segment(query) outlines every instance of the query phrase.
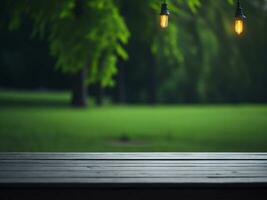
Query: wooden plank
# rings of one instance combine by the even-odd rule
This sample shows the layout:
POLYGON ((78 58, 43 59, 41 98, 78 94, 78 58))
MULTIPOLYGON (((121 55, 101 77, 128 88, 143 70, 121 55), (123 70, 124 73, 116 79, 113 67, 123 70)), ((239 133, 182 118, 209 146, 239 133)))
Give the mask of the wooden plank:
POLYGON ((164 164, 165 163, 151 164, 147 163, 141 164, 130 164, 124 163, 122 164, 118 163, 104 164, 106 163, 101 164, 87 163, 83 164, 77 163, 64 164, 52 163, 33 163, 35 164, 30 163, 22 164, 17 163, 15 164, 0 164, 0 167, 14 167, 18 166, 23 167, 69 167, 86 167, 90 168, 97 167, 104 167, 102 166, 109 167, 158 167, 206 167, 266 167, 267 165, 265 164, 256 164, 258 163, 250 164, 237 164, 231 163, 233 164, 185 164, 181 163, 181 164, 172 163, 164 164))
POLYGON ((213 170, 217 171, 221 170, 225 170, 238 171, 247 170, 254 171, 263 170, 263 171, 267 169, 267 166, 245 166, 247 165, 239 166, 211 166, 213 165, 207 166, 209 165, 201 166, 170 166, 166 165, 160 166, 154 165, 156 166, 150 165, 152 166, 146 165, 148 166, 130 166, 132 165, 126 166, 109 166, 105 165, 101 166, 102 165, 96 166, 64 166, 66 165, 59 166, 55 166, 47 165, 49 166, 37 165, 27 165, 29 166, 21 165, 2 165, 4 166, 0 166, 0 171, 29 171, 58 170, 69 170, 73 171, 82 170, 95 170, 93 169, 102 170, 113 170, 117 171, 122 170, 137 170, 135 171, 148 169, 153 170, 171 170, 190 171, 213 170))
POLYGON ((179 174, 198 175, 217 174, 221 174, 219 175, 225 174, 225 176, 231 174, 257 174, 266 175, 267 173, 266 168, 232 168, 228 167, 220 168, 212 168, 208 167, 202 168, 178 168, 174 167, 170 168, 166 167, 167 168, 160 168, 156 167, 152 168, 137 167, 117 168, 119 167, 111 168, 107 167, 99 168, 78 168, 80 167, 74 168, 73 167, 67 168, 62 167, 56 168, 38 168, 30 167, 25 170, 17 168, 11 169, 4 168, 0 173, 0 177, 9 176, 19 176, 23 175, 34 176, 60 176, 60 174, 64 174, 61 176, 80 176, 80 173, 82 176, 91 175, 95 176, 106 175, 108 176, 113 175, 120 177, 119 175, 127 175, 137 174, 144 175, 148 174, 155 175, 161 175, 161 174, 165 175, 174 174, 174 175, 179 174))
POLYGON ((173 172, 165 173, 157 172, 153 173, 147 172, 131 172, 127 171, 127 172, 112 173, 104 172, 93 172, 89 173, 85 172, 77 172, 79 173, 71 172, 57 172, 43 173, 45 172, 37 173, 36 172, 30 173, 16 173, 16 174, 8 172, 0 176, 1 179, 22 178, 20 179, 29 178, 38 178, 41 180, 44 178, 58 178, 59 182, 65 178, 111 178, 115 179, 126 178, 160 178, 164 179, 173 178, 186 178, 190 179, 197 178, 209 179, 220 178, 229 178, 233 179, 240 178, 267 178, 267 175, 263 173, 236 173, 224 172, 220 173, 214 172, 205 172, 199 173, 195 172, 189 173, 173 172))
POLYGON ((152 165, 147 164, 143 165, 139 164, 140 165, 130 164, 125 165, 115 164, 96 164, 98 165, 93 164, 79 165, 80 164, 74 165, 75 164, 69 165, 65 164, 61 165, 57 164, 58 165, 50 164, 24 164, 20 165, 16 164, 3 164, 5 165, 0 164, 0 169, 4 170, 5 169, 9 170, 22 169, 47 169, 53 170, 54 169, 86 169, 90 170, 91 169, 128 169, 133 168, 137 170, 140 169, 144 169, 149 168, 151 169, 156 168, 164 170, 165 169, 181 169, 179 170, 188 169, 192 170, 196 169, 200 169, 198 170, 205 169, 215 170, 224 169, 233 169, 237 170, 248 169, 252 170, 255 169, 265 169, 266 171, 267 165, 259 165, 255 164, 247 165, 244 164, 240 165, 241 164, 233 165, 235 164, 230 165, 220 164, 222 165, 217 164, 213 165, 213 164, 208 165, 208 164, 201 165, 201 164, 188 165, 166 164, 150 164, 152 165))
POLYGON ((129 160, 110 160, 112 161, 100 160, 0 160, 0 165, 39 165, 72 165, 76 166, 77 165, 84 166, 88 165, 97 166, 107 165, 107 166, 111 165, 112 166, 116 165, 120 166, 122 165, 127 166, 131 166, 135 165, 140 166, 149 165, 147 166, 154 165, 189 165, 197 166, 200 165, 254 165, 267 165, 267 161, 261 160, 256 160, 258 161, 252 160, 202 160, 198 161, 190 160, 191 161, 183 160, 129 160))
POLYGON ((15 184, 38 183, 43 184, 47 183, 70 184, 99 184, 103 183, 107 184, 126 183, 130 184, 134 183, 143 184, 148 183, 159 184, 199 184, 203 183, 210 184, 259 184, 267 184, 267 153, 80 153, 4 153, 0 153, 0 184, 15 184))
POLYGON ((249 171, 266 170, 267 166, 254 166, 250 167, 248 166, 244 167, 236 166, 198 166, 200 167, 194 166, 2 166, 4 167, 0 167, 0 171, 8 170, 9 171, 19 171, 23 170, 28 171, 34 171, 51 170, 49 171, 56 170, 111 170, 115 171, 126 170, 137 170, 135 171, 142 170, 163 170, 161 171, 168 170, 179 170, 181 171, 186 170, 195 171, 208 170, 217 171, 221 170, 236 171, 249 171))
POLYGON ((74 159, 85 160, 83 159, 90 160, 138 160, 176 160, 174 159, 183 160, 210 160, 208 159, 217 160, 267 160, 267 153, 0 153, 0 160, 15 160, 13 159, 22 160, 70 160, 74 159))
POLYGON ((37 177, 35 178, 1 178, 1 184, 19 184, 17 183, 26 184, 63 184, 75 186, 75 185, 79 186, 79 184, 116 184, 120 183, 127 184, 142 184, 160 184, 163 188, 165 184, 173 184, 177 186, 184 186, 188 184, 191 185, 211 184, 215 185, 226 184, 240 184, 249 187, 250 184, 254 185, 255 184, 259 185, 266 186, 266 177, 239 177, 235 178, 231 177, 224 177, 210 178, 196 177, 172 178, 174 177, 162 178, 157 178, 159 177, 153 178, 154 177, 149 178, 139 177, 141 178, 135 177, 131 178, 127 177, 115 178, 104 178, 100 177, 94 178, 62 178, 60 179, 51 177, 49 178, 43 178, 41 179, 37 177))
POLYGON ((254 162, 260 163, 267 164, 267 160, 232 160, 234 159, 228 160, 208 160, 210 159, 204 160, 181 160, 177 159, 169 160, 133 160, 135 159, 129 160, 114 160, 116 159, 110 160, 92 160, 88 159, 88 160, 84 159, 78 160, 71 160, 73 159, 67 160, 68 159, 63 160, 59 160, 53 159, 54 160, 44 159, 40 160, 36 159, 31 160, 25 159, 27 160, 18 159, 14 159, 16 160, 0 160, 0 163, 26 163, 24 164, 31 163, 59 163, 63 164, 72 163, 83 163, 108 164, 118 163, 119 164, 141 164, 145 163, 154 164, 161 164, 159 163, 168 164, 172 163, 171 164, 175 163, 180 164, 178 163, 193 164, 199 164, 203 163, 210 164, 221 164, 226 163, 224 164, 238 163, 242 164, 256 163, 254 162))

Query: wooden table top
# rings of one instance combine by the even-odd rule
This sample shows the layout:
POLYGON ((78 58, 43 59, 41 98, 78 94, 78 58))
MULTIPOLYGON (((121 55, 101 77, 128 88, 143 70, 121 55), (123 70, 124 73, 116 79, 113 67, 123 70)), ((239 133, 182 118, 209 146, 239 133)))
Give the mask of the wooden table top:
POLYGON ((0 185, 32 185, 36 184, 73 185, 158 185, 156 184, 177 186, 198 185, 196 186, 211 185, 219 186, 226 185, 243 185, 248 186, 263 185, 267 185, 267 153, 0 153, 0 185))

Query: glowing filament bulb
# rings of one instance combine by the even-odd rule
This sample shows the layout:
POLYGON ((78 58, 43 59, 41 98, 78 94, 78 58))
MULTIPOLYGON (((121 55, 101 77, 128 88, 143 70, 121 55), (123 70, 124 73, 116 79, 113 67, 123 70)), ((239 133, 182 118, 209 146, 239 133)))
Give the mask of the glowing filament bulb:
POLYGON ((235 22, 235 32, 239 35, 243 33, 244 29, 244 23, 242 19, 236 19, 235 22))
POLYGON ((168 26, 168 15, 160 15, 160 24, 161 28, 167 28, 168 26))

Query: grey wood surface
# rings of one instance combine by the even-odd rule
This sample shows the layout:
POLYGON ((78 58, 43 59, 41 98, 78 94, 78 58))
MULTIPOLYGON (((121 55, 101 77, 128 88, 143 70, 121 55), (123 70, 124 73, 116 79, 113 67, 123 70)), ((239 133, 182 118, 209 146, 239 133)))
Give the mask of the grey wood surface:
POLYGON ((231 184, 251 186, 256 185, 267 185, 267 153, 0 153, 0 185, 13 184, 78 184, 138 184, 170 184, 180 186, 184 186, 187 184, 193 185, 210 184, 214 185, 231 184))

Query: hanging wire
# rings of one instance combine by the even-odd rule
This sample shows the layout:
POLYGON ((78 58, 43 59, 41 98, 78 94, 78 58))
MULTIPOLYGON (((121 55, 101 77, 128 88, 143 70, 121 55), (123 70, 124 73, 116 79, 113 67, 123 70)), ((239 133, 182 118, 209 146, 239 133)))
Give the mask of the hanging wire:
POLYGON ((237 1, 237 6, 240 7, 240 0, 237 1))

